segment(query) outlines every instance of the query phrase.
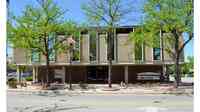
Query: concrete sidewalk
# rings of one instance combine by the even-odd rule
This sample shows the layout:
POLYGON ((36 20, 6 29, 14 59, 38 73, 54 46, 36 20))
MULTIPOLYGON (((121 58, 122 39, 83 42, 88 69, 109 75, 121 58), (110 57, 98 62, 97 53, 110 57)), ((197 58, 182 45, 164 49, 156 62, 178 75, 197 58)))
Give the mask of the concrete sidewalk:
POLYGON ((38 87, 31 86, 14 89, 8 88, 7 91, 10 92, 21 92, 29 94, 33 93, 38 94, 64 94, 62 95, 67 94, 188 94, 192 95, 193 93, 193 86, 181 86, 178 88, 173 88, 175 87, 171 84, 131 84, 127 86, 129 87, 126 88, 121 86, 117 84, 113 84, 111 90, 110 87, 109 89, 107 84, 88 84, 86 89, 82 89, 79 84, 73 84, 73 90, 69 90, 68 87, 67 89, 68 85, 65 85, 65 89, 57 90, 43 90, 38 87))

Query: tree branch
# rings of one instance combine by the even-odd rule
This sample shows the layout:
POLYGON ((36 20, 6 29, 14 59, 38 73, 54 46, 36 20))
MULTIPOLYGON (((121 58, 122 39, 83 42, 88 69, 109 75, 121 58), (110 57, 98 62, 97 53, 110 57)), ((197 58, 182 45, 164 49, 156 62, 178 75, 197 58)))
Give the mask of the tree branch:
POLYGON ((193 38, 193 34, 189 36, 188 40, 186 40, 182 46, 180 48, 178 52, 179 53, 181 53, 184 48, 193 38))

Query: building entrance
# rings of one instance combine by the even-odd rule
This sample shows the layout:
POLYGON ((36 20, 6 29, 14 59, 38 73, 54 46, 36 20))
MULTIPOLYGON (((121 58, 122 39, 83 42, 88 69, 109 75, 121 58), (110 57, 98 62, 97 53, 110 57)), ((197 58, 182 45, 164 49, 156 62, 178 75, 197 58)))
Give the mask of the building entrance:
POLYGON ((108 73, 108 67, 104 66, 91 66, 87 68, 87 82, 90 83, 107 83, 108 73))

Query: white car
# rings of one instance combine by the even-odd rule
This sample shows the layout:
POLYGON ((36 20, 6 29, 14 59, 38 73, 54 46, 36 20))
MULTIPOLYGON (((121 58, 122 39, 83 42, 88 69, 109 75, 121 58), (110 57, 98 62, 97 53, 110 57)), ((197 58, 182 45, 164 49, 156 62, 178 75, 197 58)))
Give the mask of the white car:
POLYGON ((142 73, 138 73, 137 76, 137 80, 160 80, 161 73, 151 72, 140 72, 142 73))

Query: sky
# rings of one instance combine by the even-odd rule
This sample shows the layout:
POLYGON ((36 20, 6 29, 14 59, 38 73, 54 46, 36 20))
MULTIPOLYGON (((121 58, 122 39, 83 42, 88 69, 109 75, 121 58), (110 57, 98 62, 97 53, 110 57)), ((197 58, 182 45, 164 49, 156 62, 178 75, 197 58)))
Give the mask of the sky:
MULTIPOLYGON (((81 9, 81 5, 84 3, 87 3, 88 0, 54 0, 62 9, 67 10, 66 15, 65 13, 65 18, 71 20, 69 19, 73 20, 78 23, 85 23, 87 22, 87 18, 86 17, 81 9)), ((134 9, 133 13, 129 13, 133 16, 129 16, 132 18, 128 18, 122 25, 136 25, 140 23, 143 14, 138 9, 142 7, 142 5, 144 2, 144 0, 131 0, 135 2, 131 2, 134 3, 129 5, 132 5, 134 9)), ((36 0, 10 0, 10 4, 9 9, 11 13, 17 16, 20 16, 24 10, 26 5, 37 5, 36 0)), ((184 50, 185 56, 185 57, 189 56, 193 56, 193 40, 187 45, 186 46, 184 50)), ((12 55, 12 49, 10 48, 7 49, 8 55, 12 55)))

